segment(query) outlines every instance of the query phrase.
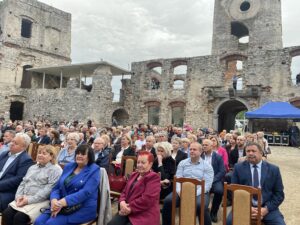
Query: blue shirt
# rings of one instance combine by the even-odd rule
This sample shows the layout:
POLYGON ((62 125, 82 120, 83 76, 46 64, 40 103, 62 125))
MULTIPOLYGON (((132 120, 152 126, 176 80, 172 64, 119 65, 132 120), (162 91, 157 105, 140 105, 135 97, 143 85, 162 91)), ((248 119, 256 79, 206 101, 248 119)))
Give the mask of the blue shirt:
POLYGON ((9 151, 10 148, 9 143, 7 144, 3 144, 0 149, 0 155, 8 151, 9 151))
MULTIPOLYGON (((205 161, 200 157, 199 161, 196 163, 192 163, 191 159, 189 158, 186 159, 181 161, 178 166, 176 174, 176 177, 191 178, 197 179, 200 180, 205 180, 205 191, 203 192, 208 193, 210 190, 213 182, 214 176, 214 172, 212 166, 205 161)), ((176 184, 176 185, 176 190, 179 195, 181 187, 179 183, 176 184)), ((198 197, 201 193, 201 186, 197 186, 197 195, 198 197)))
POLYGON ((69 154, 68 155, 68 150, 69 149, 66 148, 62 149, 59 153, 57 158, 58 164, 66 164, 71 162, 75 162, 75 150, 73 151, 69 154))

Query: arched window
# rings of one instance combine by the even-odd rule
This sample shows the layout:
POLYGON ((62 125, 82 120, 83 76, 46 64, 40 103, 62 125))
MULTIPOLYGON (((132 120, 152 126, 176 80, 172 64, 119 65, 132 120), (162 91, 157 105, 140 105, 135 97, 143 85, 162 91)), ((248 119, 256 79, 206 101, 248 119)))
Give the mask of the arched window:
POLYGON ((147 69, 148 67, 149 71, 153 72, 154 74, 161 75, 162 73, 162 64, 159 62, 152 62, 148 64, 147 65, 147 69))
POLYGON ((187 65, 181 65, 174 67, 174 75, 186 75, 187 73, 187 65))

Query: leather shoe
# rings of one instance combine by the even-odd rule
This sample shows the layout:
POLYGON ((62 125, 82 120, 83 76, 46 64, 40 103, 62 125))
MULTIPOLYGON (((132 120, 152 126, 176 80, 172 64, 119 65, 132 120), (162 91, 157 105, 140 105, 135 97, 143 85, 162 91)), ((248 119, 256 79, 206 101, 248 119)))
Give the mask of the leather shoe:
POLYGON ((211 221, 215 223, 219 222, 218 221, 217 213, 211 213, 210 215, 211 217, 211 221))

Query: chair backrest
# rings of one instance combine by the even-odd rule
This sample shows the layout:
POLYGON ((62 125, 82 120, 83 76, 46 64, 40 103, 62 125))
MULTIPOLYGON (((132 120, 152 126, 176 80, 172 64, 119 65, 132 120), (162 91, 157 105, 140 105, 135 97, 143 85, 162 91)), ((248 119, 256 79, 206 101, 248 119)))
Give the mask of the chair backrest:
POLYGON ((225 182, 224 184, 223 207, 223 225, 226 225, 227 206, 227 193, 228 191, 232 191, 232 199, 233 197, 232 206, 232 225, 249 225, 253 224, 253 220, 251 218, 251 211, 253 196, 256 195, 257 197, 257 201, 258 215, 256 220, 255 221, 257 225, 261 225, 261 189, 259 188, 255 188, 251 186, 240 185, 236 184, 230 184, 230 185, 225 182))
POLYGON ((37 142, 32 142, 31 144, 30 142, 29 148, 28 146, 27 152, 31 157, 33 161, 36 161, 37 154, 38 150, 38 148, 40 144, 36 143, 37 142))
POLYGON ((122 170, 122 175, 126 176, 130 176, 133 171, 134 171, 136 166, 137 158, 136 156, 122 156, 121 167, 123 171, 122 170))
POLYGON ((183 225, 187 224, 192 225, 196 225, 197 211, 196 213, 197 207, 197 186, 200 185, 201 187, 201 194, 200 221, 200 225, 204 225, 204 219, 205 197, 205 180, 200 180, 189 178, 178 178, 174 175, 173 183, 172 216, 172 225, 175 225, 176 207, 176 198, 177 194, 176 189, 176 183, 179 183, 181 187, 180 194, 179 225, 183 225))
POLYGON ((56 156, 58 156, 59 153, 61 149, 61 145, 56 145, 58 144, 54 145, 51 145, 54 147, 56 156))

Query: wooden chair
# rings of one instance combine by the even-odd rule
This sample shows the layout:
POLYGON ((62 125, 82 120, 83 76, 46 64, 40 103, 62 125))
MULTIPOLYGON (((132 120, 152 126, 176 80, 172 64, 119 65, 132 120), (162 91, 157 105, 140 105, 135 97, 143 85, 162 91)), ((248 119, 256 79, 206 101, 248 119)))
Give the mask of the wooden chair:
MULTIPOLYGON (((135 169, 136 167, 137 157, 135 156, 122 156, 121 165, 120 164, 121 172, 121 176, 129 177, 135 169)), ((115 198, 119 198, 121 194, 120 192, 117 192, 113 190, 111 190, 110 193, 111 197, 115 198)))
POLYGON ((57 156, 61 149, 61 145, 59 145, 55 144, 57 145, 52 145, 55 149, 56 156, 57 156))
POLYGON ((196 225, 197 223, 197 196, 196 197, 197 190, 197 186, 200 185, 201 187, 201 196, 200 219, 200 225, 204 225, 204 220, 205 198, 205 180, 200 180, 189 178, 178 178, 174 176, 173 182, 172 215, 172 225, 175 225, 176 207, 176 183, 180 183, 181 187, 180 194, 179 219, 179 225, 196 225))
POLYGON ((41 144, 35 143, 37 142, 32 142, 31 144, 30 142, 29 148, 28 146, 27 152, 31 157, 33 161, 37 161, 36 160, 38 149, 40 145, 41 144))
POLYGON ((261 220, 261 203, 262 199, 261 194, 261 188, 256 188, 249 186, 234 184, 230 184, 230 185, 225 182, 224 184, 223 207, 223 225, 226 225, 227 209, 226 204, 227 206, 227 192, 232 190, 232 225, 262 225, 261 220), (257 197, 258 207, 258 215, 256 220, 251 219, 251 214, 252 200, 254 195, 258 196, 257 197))
POLYGON ((135 169, 136 168, 137 158, 136 156, 122 156, 121 167, 122 171, 122 175, 125 176, 130 176, 135 169))

